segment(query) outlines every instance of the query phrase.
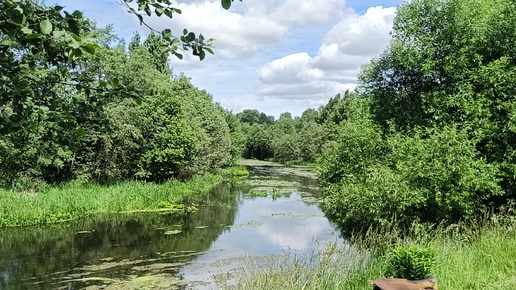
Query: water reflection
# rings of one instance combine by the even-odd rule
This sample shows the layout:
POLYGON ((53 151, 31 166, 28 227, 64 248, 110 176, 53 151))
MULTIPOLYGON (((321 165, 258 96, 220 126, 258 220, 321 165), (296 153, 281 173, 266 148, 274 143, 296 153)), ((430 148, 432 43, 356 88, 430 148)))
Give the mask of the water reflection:
POLYGON ((127 279, 133 276, 166 272, 174 277, 180 271, 178 266, 190 261, 209 248, 215 239, 234 221, 236 212, 236 201, 231 194, 234 184, 225 183, 201 198, 206 203, 196 212, 184 217, 179 217, 169 214, 135 214, 127 215, 115 214, 94 216, 63 225, 6 229, 0 230, 0 289, 77 289, 93 285, 102 285, 104 281, 87 279, 94 277, 112 278, 120 280, 127 279), (150 266, 159 263, 171 266, 158 269, 150 266), (62 281, 82 279, 82 281, 68 282, 62 281), (177 234, 165 234, 172 231, 177 234))
POLYGON ((185 279, 191 281, 201 281, 196 284, 189 283, 191 287, 198 289, 216 289, 212 275, 220 274, 234 269, 243 265, 248 257, 257 257, 282 254, 289 252, 295 252, 299 254, 308 253, 315 249, 316 245, 340 240, 339 234, 324 216, 316 202, 321 196, 316 180, 312 177, 301 176, 277 167, 259 167, 250 169, 251 174, 248 180, 238 183, 236 187, 236 199, 240 201, 233 227, 223 233, 212 245, 210 249, 182 268, 182 274, 185 279), (265 197, 252 197, 248 192, 257 187, 269 191, 269 195, 265 197), (274 198, 271 194, 275 189, 285 193, 280 198, 274 198))
POLYGON ((138 289, 142 286, 170 289, 174 287, 189 288, 215 288, 212 275, 229 270, 227 261, 244 257, 281 254, 287 251, 307 252, 312 249, 316 241, 321 243, 338 240, 338 234, 319 209, 316 199, 321 196, 312 173, 278 167, 253 167, 249 178, 245 181, 224 183, 208 194, 189 202, 201 203, 199 210, 182 218, 167 214, 96 215, 64 225, 7 229, 0 230, 0 289, 96 289, 115 284, 126 289, 138 289), (268 197, 251 197, 248 192, 257 187, 269 192, 268 197))

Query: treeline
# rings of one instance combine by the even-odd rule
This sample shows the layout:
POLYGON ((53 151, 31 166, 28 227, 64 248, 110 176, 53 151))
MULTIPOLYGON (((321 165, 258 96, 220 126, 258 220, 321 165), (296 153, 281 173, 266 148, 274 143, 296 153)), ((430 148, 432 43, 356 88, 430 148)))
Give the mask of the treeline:
POLYGON ((313 163, 328 149, 336 145, 338 126, 346 117, 345 111, 347 102, 355 97, 350 92, 346 92, 343 96, 339 94, 330 99, 329 103, 316 109, 306 109, 300 117, 294 117, 288 112, 281 114, 277 121, 273 116, 269 116, 256 110, 245 110, 235 115, 242 124, 242 128, 246 135, 243 158, 254 158, 264 160, 272 160, 284 163, 313 163))
POLYGON ((197 88, 185 76, 174 76, 168 65, 168 56, 161 38, 151 34, 144 42, 136 34, 127 46, 107 29, 98 29, 79 12, 65 14, 23 0, 18 8, 34 18, 15 18, 17 11, 3 11, 11 8, 2 7, 2 14, 14 17, 12 22, 5 22, 0 31, 1 102, 0 107, 0 187, 24 190, 36 190, 47 184, 54 184, 74 179, 81 179, 105 184, 125 180, 164 181, 171 178, 187 179, 191 176, 233 164, 241 155, 240 125, 232 114, 213 102, 211 95, 197 88), (66 43, 57 41, 55 36, 65 31, 75 33, 66 43), (41 20, 42 14, 54 24, 47 28, 41 20), (66 49, 75 42, 80 49, 73 51, 66 49), (35 33, 27 35, 27 30, 19 29, 20 24, 35 33), (89 44, 94 37, 98 44, 89 44), (92 38, 87 40, 76 35, 92 38))

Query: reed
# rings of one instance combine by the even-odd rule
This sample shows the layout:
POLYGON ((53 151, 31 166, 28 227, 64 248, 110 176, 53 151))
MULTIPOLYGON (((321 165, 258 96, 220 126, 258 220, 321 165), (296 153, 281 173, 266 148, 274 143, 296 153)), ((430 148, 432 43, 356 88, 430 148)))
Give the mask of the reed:
POLYGON ((469 289, 474 290, 516 289, 516 224, 515 220, 501 223, 489 221, 483 221, 473 224, 461 224, 447 227, 414 225, 408 231, 412 234, 392 239, 401 231, 393 227, 390 234, 385 228, 381 232, 387 236, 387 245, 380 245, 381 236, 375 236, 371 231, 369 237, 373 242, 362 239, 355 239, 355 244, 331 244, 321 247, 309 254, 302 255, 290 253, 283 256, 255 259, 249 258, 245 266, 231 273, 232 280, 218 280, 219 287, 223 289, 321 289, 372 290, 371 281, 377 278, 385 277, 388 261, 388 252, 395 245, 406 244, 432 248, 436 250, 436 265, 431 273, 437 278, 441 290, 469 289))

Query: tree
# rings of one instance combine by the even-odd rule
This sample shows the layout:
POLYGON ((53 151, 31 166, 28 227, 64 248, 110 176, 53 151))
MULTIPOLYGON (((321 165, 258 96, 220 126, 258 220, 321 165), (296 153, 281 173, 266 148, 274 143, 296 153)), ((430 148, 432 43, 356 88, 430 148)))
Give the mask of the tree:
POLYGON ((516 197, 516 127, 514 121, 516 114, 516 53, 516 13, 513 1, 505 0, 490 2, 475 0, 418 0, 404 3, 399 8, 394 23, 391 43, 388 49, 363 70, 360 76, 359 92, 370 99, 373 118, 387 131, 393 129, 408 132, 417 127, 429 128, 447 126, 456 126, 467 131, 485 160, 502 167, 504 188, 511 196, 516 197))
MULTIPOLYGON (((80 11, 68 12, 60 5, 46 6, 32 0, 5 0, 0 3, 0 104, 0 132, 5 133, 18 130, 26 131, 48 123, 42 120, 51 115, 55 122, 75 119, 76 115, 70 114, 71 110, 60 110, 66 104, 55 93, 55 86, 61 86, 63 90, 81 92, 88 98, 94 94, 78 112, 97 113, 101 100, 111 94, 123 93, 127 96, 137 98, 138 92, 132 87, 114 79, 109 82, 102 78, 95 80, 81 79, 77 77, 77 71, 87 57, 101 47, 97 38, 98 34, 92 22, 84 17, 80 11), (90 102, 98 97, 99 102, 90 102)), ((211 46, 213 39, 206 40, 202 35, 198 35, 185 29, 180 37, 173 36, 169 28, 159 32, 146 25, 145 18, 153 15, 169 17, 182 13, 168 0, 122 0, 129 12, 137 17, 142 25, 149 27, 153 36, 147 40, 146 46, 156 57, 156 63, 161 65, 160 70, 166 70, 169 66, 161 62, 171 53, 182 59, 181 50, 190 50, 202 60, 207 52, 213 53, 211 46), (130 4, 136 4, 135 9, 130 4)), ((223 0, 221 5, 227 10, 231 5, 231 1, 223 0)), ((77 133, 82 133, 84 129, 78 128, 77 133)))

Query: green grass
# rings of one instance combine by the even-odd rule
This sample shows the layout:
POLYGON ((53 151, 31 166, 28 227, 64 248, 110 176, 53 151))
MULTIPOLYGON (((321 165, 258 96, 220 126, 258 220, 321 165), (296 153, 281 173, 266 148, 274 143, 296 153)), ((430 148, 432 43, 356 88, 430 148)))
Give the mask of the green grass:
POLYGON ((185 197, 206 192, 222 181, 222 175, 205 174, 194 178, 186 182, 172 180, 163 184, 159 184, 131 181, 109 186, 105 186, 77 181, 70 182, 61 186, 51 188, 34 194, 4 190, 0 190, 0 227, 33 225, 66 221, 90 214, 101 213, 112 213, 142 211, 179 211, 183 212, 192 208, 179 203, 185 197))
MULTIPOLYGON (((396 244, 413 244, 434 248, 436 252, 436 265, 431 273, 437 278, 440 290, 481 290, 503 290, 516 289, 516 221, 501 225, 491 223, 480 226, 461 226, 436 229, 422 232, 411 238, 398 239, 394 245, 389 237, 384 246, 367 250, 361 245, 350 246, 330 244, 304 258, 300 258, 292 254, 271 257, 266 259, 250 259, 245 267, 232 274, 239 283, 229 285, 222 279, 217 280, 221 289, 325 289, 372 290, 371 281, 385 276, 388 257, 386 253, 396 244)), ((368 237, 372 239, 383 240, 383 235, 368 237)), ((379 244, 379 240, 372 243, 379 244)))

